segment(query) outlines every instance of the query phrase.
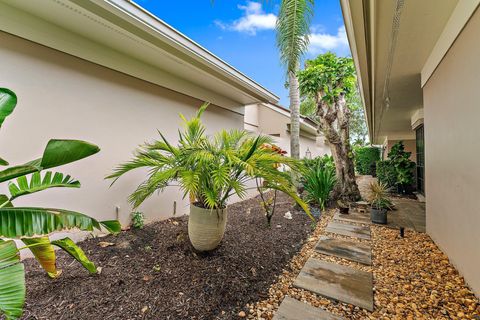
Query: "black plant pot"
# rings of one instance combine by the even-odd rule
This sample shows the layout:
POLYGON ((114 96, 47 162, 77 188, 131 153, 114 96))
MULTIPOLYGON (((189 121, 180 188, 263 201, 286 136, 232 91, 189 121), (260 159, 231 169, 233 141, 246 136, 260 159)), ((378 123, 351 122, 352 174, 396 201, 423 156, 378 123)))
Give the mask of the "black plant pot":
POLYGON ((339 207, 339 210, 341 214, 349 214, 349 207, 339 207))
POLYGON ((387 224, 387 210, 385 209, 377 209, 372 207, 371 210, 371 220, 373 223, 380 224, 387 224))

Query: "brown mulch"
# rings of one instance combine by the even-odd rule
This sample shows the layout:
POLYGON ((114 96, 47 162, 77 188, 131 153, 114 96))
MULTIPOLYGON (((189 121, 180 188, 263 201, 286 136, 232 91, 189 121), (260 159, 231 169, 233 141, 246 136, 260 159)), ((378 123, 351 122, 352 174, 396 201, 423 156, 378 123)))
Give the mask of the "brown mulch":
POLYGON ((245 307, 248 302, 261 300, 268 295, 268 289, 283 269, 289 269, 289 261, 301 248, 311 232, 311 221, 304 213, 294 210, 286 197, 282 195, 270 229, 266 225, 266 220, 260 209, 258 199, 251 199, 229 206, 229 219, 225 237, 218 249, 208 254, 196 254, 188 241, 187 222, 188 218, 184 216, 150 224, 143 229, 123 232, 119 235, 86 240, 80 244, 89 257, 101 270, 101 274, 92 276, 63 252, 58 252, 58 264, 64 273, 56 280, 49 279, 34 260, 26 260, 27 280, 27 297, 24 319, 235 319, 242 310, 249 312, 245 307), (290 210, 294 219, 288 221, 282 215, 290 210), (109 247, 108 242, 116 244, 109 247))

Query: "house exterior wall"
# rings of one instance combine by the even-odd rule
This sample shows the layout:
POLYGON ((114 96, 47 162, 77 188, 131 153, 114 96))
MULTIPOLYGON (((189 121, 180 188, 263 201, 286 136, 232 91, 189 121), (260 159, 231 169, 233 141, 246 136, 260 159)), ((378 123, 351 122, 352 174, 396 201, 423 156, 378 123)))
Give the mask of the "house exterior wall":
MULTIPOLYGON (((267 107, 259 105, 250 105, 245 108, 245 128, 253 132, 271 135, 274 139, 277 145, 290 154, 290 134, 288 131, 288 124, 291 122, 289 116, 271 109, 267 107)), ((325 142, 325 138, 322 136, 315 136, 312 134, 301 130, 300 135, 300 157, 304 157, 308 148, 310 150, 312 157, 322 156, 331 153, 329 146, 325 142)))
POLYGON ((477 9, 457 39, 424 87, 425 156, 426 184, 427 231, 439 246, 449 257, 474 291, 480 296, 480 211, 478 203, 480 188, 480 168, 479 164, 480 150, 479 146, 480 134, 478 129, 480 116, 480 92, 478 88, 480 81, 480 43, 478 35, 480 28, 480 9, 477 9))
MULTIPOLYGON (((49 138, 82 139, 99 145, 101 152, 87 159, 61 167, 58 171, 70 174, 82 183, 81 189, 61 189, 51 190, 18 199, 17 205, 34 205, 65 208, 82 212, 99 219, 116 219, 115 205, 120 207, 118 218, 125 224, 129 221, 130 207, 126 198, 145 177, 146 171, 131 172, 109 188, 110 182, 103 179, 114 166, 131 158, 133 150, 140 144, 158 137, 157 128, 171 141, 176 142, 181 121, 177 113, 183 113, 187 118, 194 114, 202 101, 181 94, 88 62, 5 33, 0 32, 0 60, 2 64, 0 75, 0 86, 13 90, 18 96, 18 104, 16 109, 3 125, 0 134, 0 155, 12 164, 20 164, 40 156, 49 138)), ((148 200, 138 209, 146 214, 148 221, 172 216, 175 201, 178 216, 188 212, 188 202, 184 201, 178 189, 174 187, 163 193, 148 200)), ((210 106, 203 117, 209 134, 224 128, 244 128, 243 115, 217 106, 210 106)))

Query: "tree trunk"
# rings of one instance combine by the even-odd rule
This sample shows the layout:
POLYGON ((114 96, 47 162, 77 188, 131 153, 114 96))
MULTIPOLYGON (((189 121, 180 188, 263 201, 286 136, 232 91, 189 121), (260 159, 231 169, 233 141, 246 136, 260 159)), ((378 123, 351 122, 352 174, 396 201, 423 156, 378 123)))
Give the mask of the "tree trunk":
POLYGON ((316 113, 319 117, 319 130, 323 132, 330 146, 336 169, 336 177, 337 181, 332 194, 333 198, 349 201, 357 201, 360 197, 360 193, 355 178, 355 174, 353 160, 353 155, 349 139, 349 121, 350 113, 344 96, 342 93, 332 107, 327 104, 320 99, 317 99, 318 108, 316 113))
POLYGON ((289 85, 290 107, 291 120, 290 123, 290 152, 291 157, 295 159, 300 159, 300 115, 299 111, 300 107, 300 99, 299 84, 297 76, 294 72, 290 71, 289 74, 289 85))

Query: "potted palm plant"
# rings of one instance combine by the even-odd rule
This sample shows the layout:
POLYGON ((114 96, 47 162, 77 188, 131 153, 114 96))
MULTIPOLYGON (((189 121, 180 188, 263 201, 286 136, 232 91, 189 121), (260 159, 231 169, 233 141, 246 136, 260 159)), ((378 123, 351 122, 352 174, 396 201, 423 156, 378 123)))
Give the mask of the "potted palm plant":
POLYGON ((369 201, 371 205, 371 221, 374 223, 383 224, 387 224, 387 211, 391 209, 394 206, 388 196, 389 189, 385 183, 375 181, 370 184, 370 197, 369 201))
POLYGON ((190 197, 190 212, 188 226, 189 237, 193 247, 199 251, 207 251, 215 249, 222 240, 227 220, 227 202, 234 194, 242 198, 246 196, 249 182, 259 178, 268 183, 268 188, 285 192, 295 199, 311 217, 309 210, 296 194, 288 170, 277 170, 279 164, 290 170, 298 170, 298 162, 291 158, 283 156, 274 150, 262 147, 273 142, 270 137, 261 135, 254 137, 244 130, 223 130, 209 138, 205 133, 205 127, 201 121, 201 116, 209 104, 203 104, 195 116, 188 120, 182 115, 180 115, 184 123, 184 131, 179 133, 178 144, 175 146, 168 142, 163 134, 159 132, 161 139, 139 147, 133 159, 117 167, 107 179, 114 179, 113 183, 121 176, 132 170, 139 168, 149 168, 148 178, 130 195, 129 199, 135 210, 145 200, 157 191, 162 191, 173 183, 180 186, 184 197, 190 197))

